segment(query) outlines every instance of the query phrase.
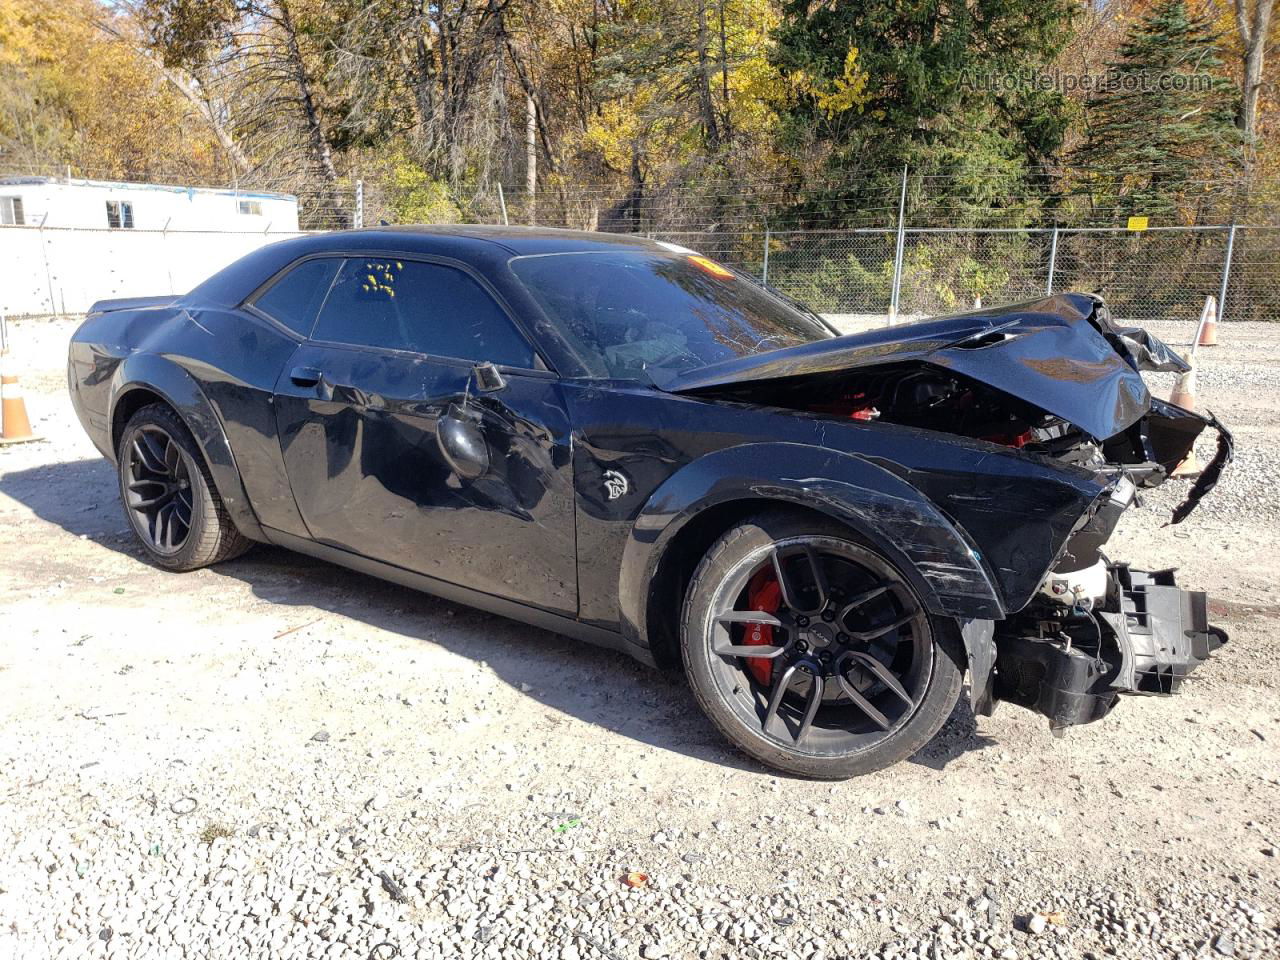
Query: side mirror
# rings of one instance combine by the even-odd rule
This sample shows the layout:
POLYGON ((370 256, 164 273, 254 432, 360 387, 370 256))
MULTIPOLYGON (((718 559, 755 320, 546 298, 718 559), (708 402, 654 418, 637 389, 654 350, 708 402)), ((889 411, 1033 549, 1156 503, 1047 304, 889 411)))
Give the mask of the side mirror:
POLYGON ((476 365, 473 369, 477 392, 488 393, 499 391, 506 387, 506 381, 496 366, 491 362, 485 362, 476 365))
POLYGON ((484 475, 489 469, 489 451, 483 435, 479 413, 453 403, 437 423, 437 442, 441 453, 447 465, 462 481, 473 481, 484 475))

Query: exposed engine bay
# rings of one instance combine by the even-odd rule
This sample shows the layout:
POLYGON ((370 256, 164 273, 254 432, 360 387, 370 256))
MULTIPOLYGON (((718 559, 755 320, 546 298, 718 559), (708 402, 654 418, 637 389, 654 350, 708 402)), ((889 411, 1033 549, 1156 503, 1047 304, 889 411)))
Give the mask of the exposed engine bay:
POLYGON ((1102 718, 1114 707, 1120 694, 1169 694, 1228 637, 1208 623, 1206 594, 1177 588, 1173 570, 1139 571, 1107 559, 1102 549, 1125 511, 1139 502, 1140 491, 1167 481, 1207 427, 1218 431, 1217 450, 1169 521, 1179 524, 1215 485, 1233 453, 1231 434, 1210 414, 1193 413, 1150 395, 1141 371, 1185 372, 1189 367, 1174 351, 1141 329, 1116 327, 1100 299, 1080 296, 1023 305, 1018 316, 967 314, 932 332, 924 320, 916 337, 861 335, 859 349, 790 359, 762 377, 757 369, 750 378, 730 372, 678 387, 741 402, 777 406, 808 415, 905 426, 992 443, 1088 471, 1105 484, 1105 491, 1082 515, 1032 600, 1003 619, 963 622, 975 712, 989 714, 997 701, 1009 701, 1046 715, 1054 732, 1102 718), (973 317, 968 331, 958 322, 973 317))

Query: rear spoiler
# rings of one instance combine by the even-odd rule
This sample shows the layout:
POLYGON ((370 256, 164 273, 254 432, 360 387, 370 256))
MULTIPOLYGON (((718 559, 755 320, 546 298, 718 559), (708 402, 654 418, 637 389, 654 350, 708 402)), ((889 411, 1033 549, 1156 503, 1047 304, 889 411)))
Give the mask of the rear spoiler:
POLYGON ((95 302, 88 310, 89 315, 100 314, 133 309, 149 309, 166 307, 171 305, 179 299, 178 295, 106 299, 95 302))

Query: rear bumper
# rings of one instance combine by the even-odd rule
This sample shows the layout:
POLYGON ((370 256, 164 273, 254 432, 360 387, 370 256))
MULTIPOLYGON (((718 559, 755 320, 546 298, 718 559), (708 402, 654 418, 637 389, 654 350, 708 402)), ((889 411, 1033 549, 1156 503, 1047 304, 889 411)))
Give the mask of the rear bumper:
POLYGON ((109 460, 115 460, 115 452, 111 445, 109 412, 110 380, 95 364, 93 352, 89 345, 73 340, 69 350, 67 370, 68 389, 73 408, 84 430, 100 453, 109 460))
POLYGON ((1228 639, 1224 631, 1208 623, 1206 594, 1177 588, 1172 570, 1149 572, 1130 569, 1127 565, 1115 564, 1108 566, 1112 592, 1102 606, 1092 611, 1077 610, 1059 621, 1018 622, 1018 630, 996 632, 995 699, 1012 702, 1047 716, 1053 730, 1095 721, 1111 711, 1122 694, 1168 695, 1178 691, 1184 679, 1228 639))

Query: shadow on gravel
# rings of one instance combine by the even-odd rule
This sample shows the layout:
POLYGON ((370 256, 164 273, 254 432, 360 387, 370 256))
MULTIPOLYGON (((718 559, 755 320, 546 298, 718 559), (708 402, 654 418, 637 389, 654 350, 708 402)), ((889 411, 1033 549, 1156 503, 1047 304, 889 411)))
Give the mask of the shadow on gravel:
MULTIPOLYGON (((114 466, 104 459, 53 463, 18 471, 4 471, 5 461, 0 458, 0 492, 25 505, 41 518, 75 535, 98 540, 105 536, 129 534, 129 528, 120 501, 114 466)), ((118 544, 105 544, 118 550, 118 544)))
MULTIPOLYGON (((650 669, 620 654, 402 587, 276 547, 259 544, 243 557, 200 573, 243 581, 259 599, 275 604, 301 606, 345 617, 402 635, 435 643, 455 654, 484 663, 517 691, 565 714, 660 749, 739 769, 780 776, 733 750, 701 714, 682 678, 650 669)), ((50 464, 0 475, 0 492, 26 505, 41 519, 129 556, 139 556, 120 505, 113 467, 104 460, 81 460, 50 464)), ((910 760, 938 771, 962 754, 994 743, 979 735, 965 695, 935 739, 910 760)))
POLYGON ((275 603, 312 607, 435 644, 455 654, 484 664, 518 692, 579 720, 616 732, 646 745, 745 770, 762 769, 729 750, 714 728, 702 716, 681 679, 643 666, 625 655, 402 587, 276 547, 259 545, 243 558, 214 567, 212 572, 244 581, 260 599, 275 603))
POLYGON ((967 688, 962 694, 950 716, 941 729, 929 743, 909 759, 909 761, 938 771, 944 770, 947 764, 965 754, 997 745, 997 740, 978 734, 976 718, 971 707, 967 688))
MULTIPOLYGON (((244 556, 190 576, 229 577, 246 583, 257 598, 276 604, 314 608, 317 620, 331 613, 443 647, 453 653, 485 664, 514 689, 567 715, 616 732, 647 745, 742 770, 770 772, 732 750, 700 712, 681 678, 647 668, 620 654, 376 579, 280 548, 259 544, 244 556)), ((117 552, 141 558, 119 502, 114 470, 106 460, 80 460, 45 465, 0 475, 0 492, 27 506, 42 519, 117 552)), ((156 569, 158 577, 184 577, 156 569)))

